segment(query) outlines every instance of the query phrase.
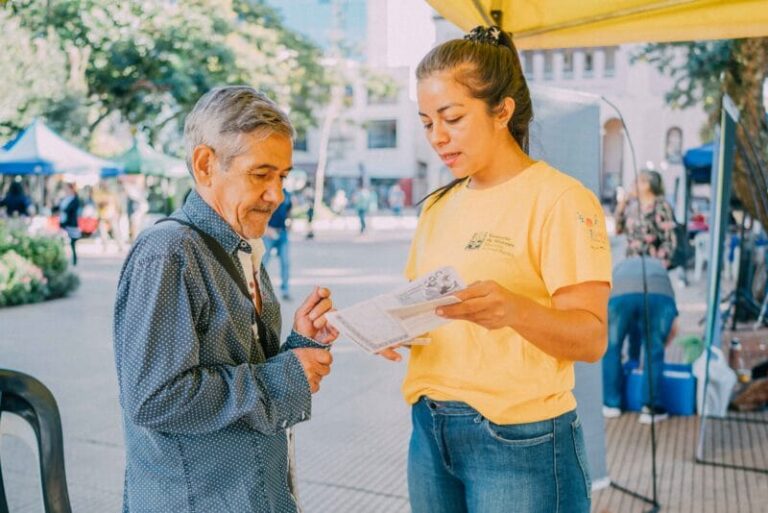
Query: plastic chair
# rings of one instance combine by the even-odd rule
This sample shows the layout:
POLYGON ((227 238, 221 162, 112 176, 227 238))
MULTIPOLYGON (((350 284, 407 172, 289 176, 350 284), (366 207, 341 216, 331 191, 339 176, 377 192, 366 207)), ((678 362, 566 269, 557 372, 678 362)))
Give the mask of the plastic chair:
MULTIPOLYGON (((59 411, 52 393, 39 381, 28 375, 15 371, 0 369, 0 417, 5 411, 24 419, 32 428, 36 437, 44 509, 45 513, 71 513, 65 472, 62 429, 59 411)), ((0 513, 8 513, 8 506, 0 467, 0 513)))

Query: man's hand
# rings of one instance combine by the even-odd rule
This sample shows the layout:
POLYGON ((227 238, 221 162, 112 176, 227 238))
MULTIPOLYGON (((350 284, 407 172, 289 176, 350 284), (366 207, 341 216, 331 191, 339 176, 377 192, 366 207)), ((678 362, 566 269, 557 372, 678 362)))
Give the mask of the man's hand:
POLYGON ((328 324, 325 314, 333 309, 333 305, 331 299, 331 293, 329 289, 320 287, 316 287, 312 293, 308 296, 300 307, 296 311, 294 318, 294 331, 308 338, 324 344, 330 344, 339 337, 339 332, 334 328, 328 324))
POLYGON ((303 368, 312 393, 316 393, 319 389, 321 380, 330 373, 332 360, 332 356, 328 350, 316 348, 301 348, 292 350, 300 362, 303 368))
POLYGON ((514 297, 512 293, 494 281, 481 281, 472 284, 466 288, 453 294, 460 299, 460 303, 440 306, 435 313, 445 318, 456 320, 466 320, 477 324, 489 329, 497 329, 509 326, 513 309, 514 297))

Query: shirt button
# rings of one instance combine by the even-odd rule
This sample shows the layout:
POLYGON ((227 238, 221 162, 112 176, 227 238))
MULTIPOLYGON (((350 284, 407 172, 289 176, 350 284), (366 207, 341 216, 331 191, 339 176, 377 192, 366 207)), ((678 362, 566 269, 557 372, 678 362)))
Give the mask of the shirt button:
POLYGON ((282 428, 287 428, 288 424, 287 420, 284 420, 282 423, 282 428))

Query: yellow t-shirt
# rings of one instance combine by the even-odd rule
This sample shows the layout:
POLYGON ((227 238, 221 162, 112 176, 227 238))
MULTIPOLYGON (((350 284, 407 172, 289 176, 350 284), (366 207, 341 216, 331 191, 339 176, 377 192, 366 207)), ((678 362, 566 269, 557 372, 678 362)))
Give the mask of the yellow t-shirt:
MULTIPOLYGON (((467 284, 482 280, 494 280, 507 289, 548 307, 557 289, 589 281, 611 282, 611 255, 602 208, 595 196, 578 181, 539 161, 503 184, 480 190, 468 188, 466 183, 455 187, 438 201, 425 206, 413 240, 405 273, 410 280, 446 265, 454 266, 467 284)), ((403 390, 406 400, 413 405, 423 394, 437 400, 461 401, 471 405, 494 423, 505 424, 527 423, 553 418, 575 408, 573 363, 555 358, 543 352, 511 328, 490 330, 466 321, 454 321, 428 334, 431 344, 412 348, 403 390)))

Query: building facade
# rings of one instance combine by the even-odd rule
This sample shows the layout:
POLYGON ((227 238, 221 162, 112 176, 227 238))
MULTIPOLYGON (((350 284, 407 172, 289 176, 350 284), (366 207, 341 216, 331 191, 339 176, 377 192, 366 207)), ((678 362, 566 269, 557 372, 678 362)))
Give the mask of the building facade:
MULTIPOLYGON (((654 168, 664 176, 668 196, 674 200, 676 188, 682 190, 682 155, 686 149, 702 144, 699 134, 707 119, 702 109, 693 108, 682 110, 670 108, 665 101, 665 94, 672 89, 673 82, 671 78, 660 73, 649 63, 632 58, 641 50, 642 45, 623 45, 606 47, 522 51, 520 57, 529 84, 538 84, 601 96, 617 107, 626 124, 626 131, 618 114, 606 101, 601 102, 602 164, 600 171, 601 201, 612 202, 618 187, 630 188, 635 180, 629 137, 635 149, 637 169, 654 168)), ((461 31, 441 17, 435 15, 437 42, 463 36, 461 31)), ((439 179, 444 173, 430 169, 430 175, 439 179)))

